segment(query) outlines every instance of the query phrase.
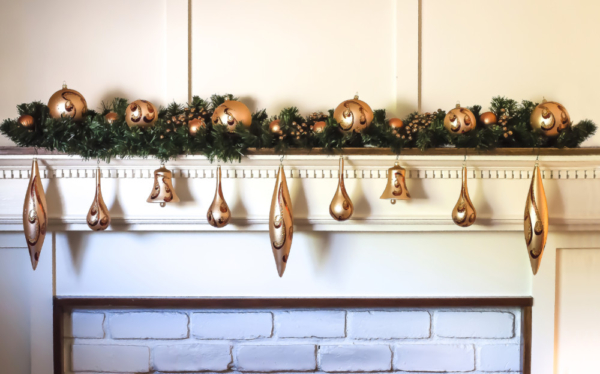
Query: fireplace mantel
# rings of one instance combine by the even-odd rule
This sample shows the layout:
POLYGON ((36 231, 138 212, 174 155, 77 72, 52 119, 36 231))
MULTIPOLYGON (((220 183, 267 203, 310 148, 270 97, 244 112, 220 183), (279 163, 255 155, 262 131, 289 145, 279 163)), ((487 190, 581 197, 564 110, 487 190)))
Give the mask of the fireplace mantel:
MULTIPOLYGON (((338 168, 337 155, 328 155, 315 150, 313 154, 291 154, 283 158, 292 197, 297 230, 326 231, 522 231, 522 210, 536 156, 529 150, 504 150, 499 153, 469 154, 467 161, 470 194, 478 213, 477 223, 467 230, 453 225, 449 215, 459 195, 461 167, 465 158, 457 149, 435 150, 423 155, 412 152, 397 158, 387 151, 363 149, 347 152, 345 174, 346 186, 356 210, 354 218, 340 224, 329 217, 328 206, 337 184, 338 168), (409 202, 398 201, 394 206, 379 197, 387 181, 387 170, 396 160, 407 169, 407 186, 413 197, 409 202)), ((215 231, 206 221, 205 213, 214 195, 216 162, 211 164, 204 156, 183 156, 166 164, 174 173, 175 188, 182 201, 162 209, 157 205, 144 202, 150 190, 153 171, 161 163, 154 159, 117 159, 99 165, 102 171, 104 197, 112 217, 111 231, 215 231)), ((95 160, 84 160, 80 157, 42 152, 37 156, 25 148, 11 154, 5 149, 0 154, 0 188, 3 198, 0 202, 0 231, 20 231, 23 195, 30 171, 32 157, 38 158, 49 207, 49 231, 88 231, 85 218, 94 193, 94 180, 97 164, 95 160)), ((595 204, 588 204, 600 182, 600 158, 595 149, 545 150, 539 158, 549 203, 551 231, 596 230, 600 228, 600 208, 595 204)), ((265 151, 255 151, 239 163, 222 164, 224 194, 233 214, 231 224, 222 230, 267 231, 267 218, 274 180, 281 157, 265 151)))

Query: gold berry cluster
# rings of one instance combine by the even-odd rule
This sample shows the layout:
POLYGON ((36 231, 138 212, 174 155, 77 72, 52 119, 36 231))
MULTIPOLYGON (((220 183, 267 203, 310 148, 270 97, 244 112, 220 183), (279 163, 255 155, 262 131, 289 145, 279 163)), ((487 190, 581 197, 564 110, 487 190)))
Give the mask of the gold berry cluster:
POLYGON ((437 113, 443 111, 439 108, 438 111, 433 113, 429 112, 418 114, 416 115, 410 120, 401 128, 398 130, 395 129, 393 132, 398 137, 411 141, 413 140, 413 136, 416 137, 418 132, 431 125, 437 114, 437 113))
MULTIPOLYGON (((301 136, 305 136, 309 133, 307 132, 309 128, 307 124, 308 123, 303 122, 305 123, 300 124, 295 121, 293 121, 291 126, 291 130, 290 135, 296 137, 296 140, 299 140, 301 136)), ((279 139, 282 139, 281 135, 279 139)))
POLYGON ((322 112, 313 112, 313 113, 309 115, 307 119, 311 122, 326 121, 329 115, 322 112))
POLYGON ((505 108, 501 108, 500 111, 501 115, 499 116, 498 125, 502 127, 502 129, 504 132, 503 136, 505 137, 503 138, 508 138, 513 135, 513 131, 509 130, 508 129, 507 125, 508 121, 511 117, 509 117, 505 108))

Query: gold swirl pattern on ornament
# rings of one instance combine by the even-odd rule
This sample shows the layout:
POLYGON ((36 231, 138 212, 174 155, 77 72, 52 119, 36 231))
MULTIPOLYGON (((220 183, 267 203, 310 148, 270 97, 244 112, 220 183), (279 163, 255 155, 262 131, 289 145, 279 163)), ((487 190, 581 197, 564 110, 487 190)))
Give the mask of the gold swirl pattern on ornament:
POLYGON ((399 172, 395 172, 394 174, 394 178, 392 195, 397 196, 401 196, 403 192, 401 183, 400 179, 402 178, 402 174, 399 172))
POLYGON ((285 245, 286 239, 286 227, 284 217, 284 212, 285 200, 283 196, 283 185, 280 184, 277 199, 277 203, 276 208, 279 212, 279 214, 275 216, 273 224, 275 231, 275 237, 272 244, 275 249, 280 250, 285 245))

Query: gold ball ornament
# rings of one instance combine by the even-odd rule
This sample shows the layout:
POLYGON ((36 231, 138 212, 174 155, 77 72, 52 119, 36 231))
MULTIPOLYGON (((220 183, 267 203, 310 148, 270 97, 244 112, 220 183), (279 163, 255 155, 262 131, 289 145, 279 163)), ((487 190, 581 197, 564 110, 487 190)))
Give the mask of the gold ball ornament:
POLYGON ((106 121, 110 124, 112 124, 116 121, 118 120, 118 114, 114 112, 110 112, 105 115, 105 117, 106 121))
POLYGON ((340 130, 345 133, 354 132, 360 132, 369 126, 374 118, 372 110, 368 104, 358 99, 356 95, 353 100, 347 100, 338 105, 334 112, 334 118, 340 126, 340 130))
POLYGON ((565 107, 556 102, 549 102, 544 99, 542 103, 537 106, 533 111, 530 117, 530 124, 534 130, 540 130, 546 137, 556 137, 566 128, 571 126, 571 121, 570 116, 565 107))
POLYGON ((403 127, 404 125, 402 120, 398 118, 391 118, 389 121, 389 126, 393 129, 399 129, 403 127))
POLYGON ((273 120, 269 125, 269 131, 274 134, 278 134, 281 133, 281 127, 280 120, 276 119, 278 120, 273 120))
POLYGON ((246 105, 239 101, 227 100, 216 108, 212 117, 213 124, 218 125, 226 125, 229 132, 234 132, 238 123, 242 123, 244 127, 249 128, 252 122, 252 114, 246 105))
POLYGON ((461 107, 458 103, 456 107, 447 113, 444 119, 444 125, 447 130, 452 134, 462 134, 470 131, 476 128, 476 119, 473 113, 469 109, 461 107))
POLYGON ((63 88, 52 95, 48 102, 49 113, 52 118, 57 119, 64 117, 70 117, 75 121, 79 121, 83 119, 83 117, 87 111, 87 103, 84 97, 77 91, 67 88, 66 84, 63 84, 63 88))
POLYGON ((149 127, 153 126, 158 116, 158 112, 155 106, 151 103, 147 101, 143 100, 137 100, 131 103, 130 103, 126 110, 125 117, 127 123, 129 127, 149 127))
POLYGON ((188 126, 189 128, 189 132, 190 136, 195 137, 200 129, 206 127, 206 124, 203 119, 194 119, 190 121, 189 122, 188 126))
POLYGON ((317 121, 313 126, 313 131, 316 133, 322 133, 326 127, 326 122, 324 121, 317 121))
POLYGON ((485 125, 493 125, 497 123, 497 116, 492 112, 486 112, 480 115, 480 121, 485 125))
POLYGON ((23 115, 19 117, 18 121, 21 125, 22 126, 26 128, 32 128, 34 125, 34 118, 30 115, 23 115))

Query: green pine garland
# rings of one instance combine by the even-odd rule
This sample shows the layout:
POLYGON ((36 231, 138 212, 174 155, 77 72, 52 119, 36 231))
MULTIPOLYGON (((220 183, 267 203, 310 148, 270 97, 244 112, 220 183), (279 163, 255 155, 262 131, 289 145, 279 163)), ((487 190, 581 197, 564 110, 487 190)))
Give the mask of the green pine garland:
MULTIPOLYGON (((310 118, 303 118, 296 107, 285 108, 276 116, 270 118, 263 109, 252 115, 252 123, 248 129, 239 123, 233 133, 228 132, 225 126, 214 126, 210 124, 199 130, 195 136, 190 135, 187 125, 176 125, 169 119, 184 115, 192 109, 196 110, 207 109, 206 119, 211 116, 215 108, 227 100, 237 100, 231 95, 213 95, 208 101, 195 96, 186 106, 175 103, 161 109, 155 125, 149 128, 129 127, 123 118, 128 104, 127 100, 118 98, 103 107, 101 112, 88 111, 83 121, 77 123, 68 118, 54 119, 50 117, 48 107, 40 102, 17 105, 19 115, 32 115, 35 123, 32 130, 19 125, 18 119, 5 119, 0 126, 0 131, 19 146, 41 148, 73 155, 78 155, 85 159, 99 159, 108 162, 113 158, 152 157, 165 161, 187 154, 203 154, 211 161, 218 160, 227 162, 238 161, 247 154, 249 148, 272 148, 276 154, 286 154, 289 150, 300 148, 304 149, 321 148, 328 152, 342 152, 345 147, 369 147, 386 148, 399 155, 404 148, 418 148, 423 151, 429 148, 452 146, 459 148, 472 148, 480 150, 490 150, 496 148, 577 147, 596 132, 597 126, 590 120, 584 120, 562 131, 558 137, 550 138, 532 130, 529 124, 530 115, 537 104, 526 100, 521 103, 502 97, 494 97, 489 108, 497 117, 506 116, 506 124, 487 126, 479 122, 480 105, 469 108, 478 120, 477 129, 464 134, 452 135, 442 126, 446 112, 439 110, 429 115, 431 123, 414 133, 407 132, 406 128, 398 130, 390 127, 384 110, 375 110, 372 125, 359 133, 343 134, 333 117, 333 110, 329 111, 324 130, 319 133, 311 131, 315 121, 310 118), (269 129, 269 123, 279 118, 281 133, 273 134, 269 129), (116 112, 120 118, 111 124, 104 118, 109 111, 116 112)), ((424 117, 413 112, 403 120, 405 124, 424 117)))

